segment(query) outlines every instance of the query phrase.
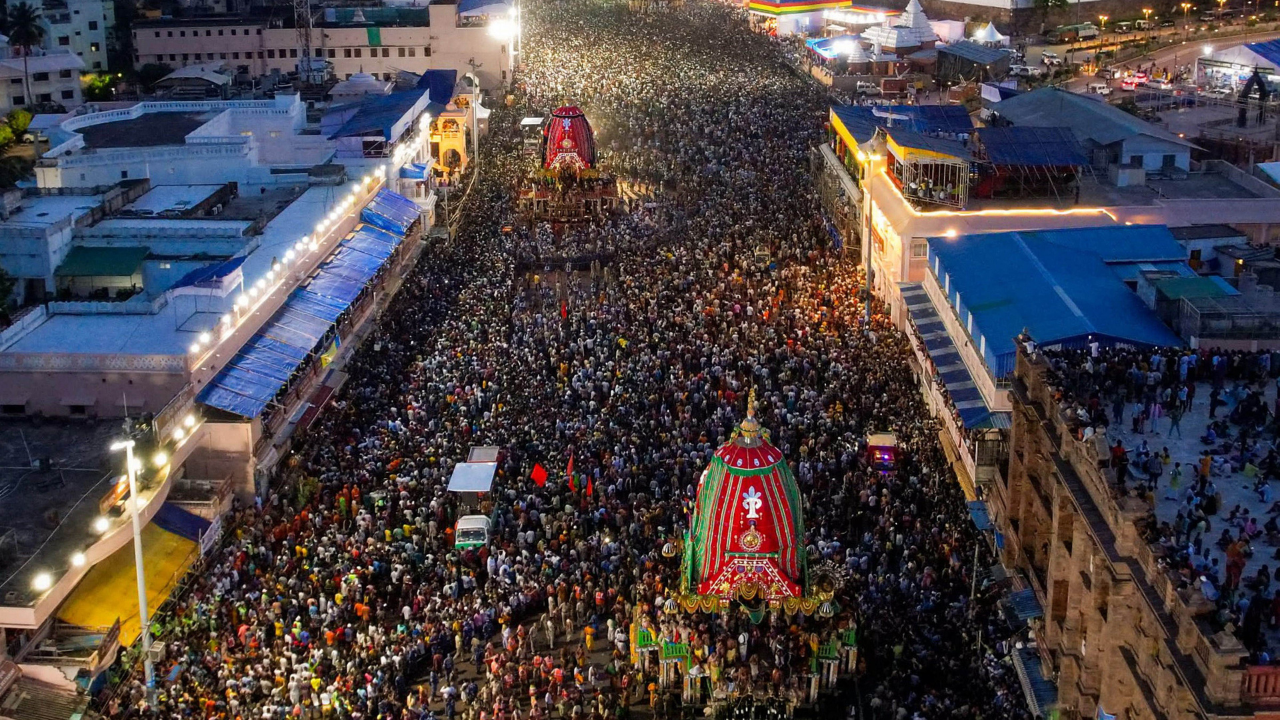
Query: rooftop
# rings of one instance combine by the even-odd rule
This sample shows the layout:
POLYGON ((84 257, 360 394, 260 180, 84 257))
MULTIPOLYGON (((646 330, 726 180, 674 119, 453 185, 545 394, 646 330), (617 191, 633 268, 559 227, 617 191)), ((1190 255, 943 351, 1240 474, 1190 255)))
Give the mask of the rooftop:
POLYGON ((104 149, 108 148, 147 147, 183 144, 186 136, 213 118, 217 112, 190 113, 176 112, 150 112, 133 119, 91 125, 80 128, 76 131, 83 136, 86 148, 104 149))
POLYGON ((0 456, 6 459, 5 468, 0 468, 0 537, 12 529, 17 551, 11 558, 4 553, 5 543, 0 541, 0 605, 16 604, 7 596, 12 590, 22 597, 28 593, 33 576, 44 569, 42 558, 57 566, 65 566, 67 557, 91 542, 90 528, 93 520, 99 515, 98 500, 108 489, 109 468, 108 447, 112 438, 120 433, 118 423, 98 424, 6 421, 0 424, 0 456), (48 470, 30 468, 31 461, 49 458, 48 470))
POLYGON ((19 208, 2 224, 29 227, 46 227, 70 218, 73 220, 91 211, 102 202, 104 195, 50 195, 23 197, 19 208))
POLYGON ((219 184, 203 184, 199 185, 155 185, 144 195, 123 208, 121 212, 143 215, 153 215, 165 213, 179 213, 184 212, 206 200, 224 186, 219 184))
POLYGON ((1150 123, 1100 100, 1050 87, 1046 87, 1003 100, 993 108, 997 114, 1016 125, 1044 127, 1070 127, 1082 142, 1106 146, 1139 135, 1147 136, 1191 148, 1192 143, 1150 123))
POLYGON ((1186 253, 1163 226, 1125 226, 1121 227, 997 233, 929 239, 928 265, 951 294, 948 299, 963 321, 972 322, 972 332, 996 378, 1012 373, 1015 336, 1027 329, 1041 346, 1080 342, 1093 337, 1143 345, 1178 346, 1180 341, 1123 281, 1152 265, 1180 265, 1186 253))
MULTIPOLYGON (((109 354, 151 355, 186 355, 191 344, 200 334, 213 328, 223 313, 230 310, 235 297, 231 296, 203 296, 198 307, 189 301, 175 300, 166 304, 156 314, 134 315, 52 315, 5 350, 6 353, 109 354)), ((342 197, 328 188, 311 188, 291 202, 265 226, 257 238, 258 244, 245 258, 242 269, 246 282, 252 282, 265 275, 273 260, 282 257, 304 233, 341 202, 342 197)), ((150 222, 185 222, 178 220, 150 222)))

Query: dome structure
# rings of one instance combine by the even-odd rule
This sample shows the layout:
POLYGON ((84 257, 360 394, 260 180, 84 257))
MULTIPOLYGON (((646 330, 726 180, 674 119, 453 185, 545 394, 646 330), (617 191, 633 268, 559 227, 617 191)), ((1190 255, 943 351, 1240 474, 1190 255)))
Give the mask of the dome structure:
POLYGON ((729 441, 714 453, 700 481, 686 539, 682 570, 682 587, 686 609, 725 610, 732 601, 793 607, 805 598, 807 577, 805 562, 803 506, 798 486, 781 451, 769 443, 769 434, 755 417, 755 394, 752 390, 746 418, 738 425, 729 441))
POLYGON ((582 110, 575 106, 562 106, 553 112, 543 131, 543 168, 548 169, 568 169, 579 170, 593 169, 596 162, 596 151, 593 131, 582 110))

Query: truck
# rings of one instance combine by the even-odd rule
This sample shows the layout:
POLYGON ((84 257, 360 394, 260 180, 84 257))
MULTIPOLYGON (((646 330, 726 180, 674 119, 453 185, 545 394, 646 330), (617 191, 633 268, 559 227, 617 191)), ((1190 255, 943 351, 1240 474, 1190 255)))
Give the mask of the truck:
POLYGON ((494 521, 489 515, 494 511, 494 505, 490 499, 494 477, 503 453, 500 448, 493 446, 477 446, 470 449, 467 461, 458 463, 454 466, 447 490, 457 496, 459 517, 453 529, 454 547, 460 549, 470 549, 488 544, 494 521))
POLYGON ((1100 35, 1099 29, 1091 23, 1085 23, 1080 24, 1060 26, 1050 31, 1046 36, 1049 43, 1054 44, 1072 43, 1077 41, 1095 39, 1100 35))

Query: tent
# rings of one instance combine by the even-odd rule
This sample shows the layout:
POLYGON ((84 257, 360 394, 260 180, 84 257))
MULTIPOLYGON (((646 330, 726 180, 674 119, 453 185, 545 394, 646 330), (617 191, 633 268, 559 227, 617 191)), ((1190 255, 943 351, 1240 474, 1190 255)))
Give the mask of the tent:
POLYGON ((990 23, 978 29, 970 39, 974 42, 988 45, 1009 46, 1009 36, 1003 35, 995 28, 993 23, 990 23))

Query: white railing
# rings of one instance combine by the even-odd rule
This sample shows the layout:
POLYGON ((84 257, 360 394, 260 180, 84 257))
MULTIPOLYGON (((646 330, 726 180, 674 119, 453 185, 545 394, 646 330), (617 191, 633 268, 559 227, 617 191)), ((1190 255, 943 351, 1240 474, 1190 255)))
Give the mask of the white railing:
POLYGON ((54 353, 1 353, 0 358, 0 372, 84 372, 123 371, 185 373, 188 367, 185 355, 76 354, 54 353))
POLYGON ((0 332, 0 352, 19 340, 30 331, 42 323, 47 317, 45 306, 41 305, 33 308, 19 317, 7 328, 0 332))

